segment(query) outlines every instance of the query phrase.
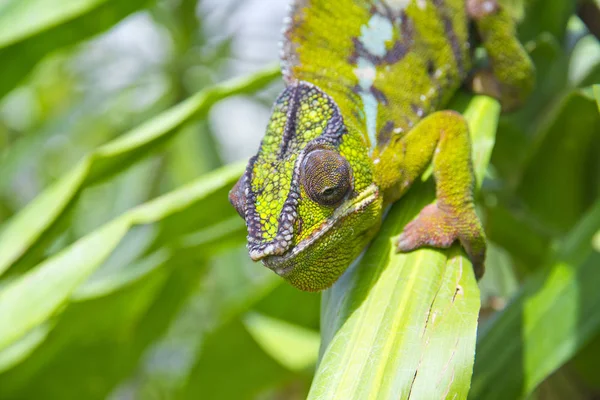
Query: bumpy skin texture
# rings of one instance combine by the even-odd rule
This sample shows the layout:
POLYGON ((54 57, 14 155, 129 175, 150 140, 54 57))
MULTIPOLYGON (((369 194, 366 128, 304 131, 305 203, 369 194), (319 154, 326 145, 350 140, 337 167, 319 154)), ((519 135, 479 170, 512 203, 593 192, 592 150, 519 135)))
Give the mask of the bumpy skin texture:
POLYGON ((521 45, 514 36, 514 24, 494 0, 297 0, 293 5, 283 44, 283 70, 287 86, 274 105, 272 116, 258 154, 250 160, 246 172, 230 193, 230 200, 247 223, 249 253, 254 260, 260 260, 299 289, 316 291, 329 287, 359 254, 379 228, 384 207, 402 196, 432 162, 436 181, 437 201, 423 209, 419 216, 407 225, 397 241, 398 251, 409 251, 423 246, 446 247, 459 240, 472 262, 478 277, 482 275, 485 256, 485 237, 473 203, 473 176, 468 127, 461 114, 443 109, 456 90, 468 80, 474 91, 498 97, 506 111, 517 107, 526 97, 533 85, 533 67, 521 45), (478 38, 488 54, 489 66, 476 72, 472 70, 471 53, 478 38), (471 22, 479 38, 468 36, 471 22))

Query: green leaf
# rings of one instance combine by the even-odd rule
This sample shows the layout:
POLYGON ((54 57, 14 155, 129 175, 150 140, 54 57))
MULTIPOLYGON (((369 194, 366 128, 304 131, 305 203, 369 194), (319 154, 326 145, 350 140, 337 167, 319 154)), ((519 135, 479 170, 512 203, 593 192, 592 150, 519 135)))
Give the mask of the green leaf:
POLYGON ((527 281, 518 295, 482 333, 477 348, 477 355, 470 397, 474 399, 512 399, 525 398, 550 374, 576 354, 578 350, 600 332, 600 292, 598 288, 600 284, 600 252, 592 247, 592 241, 600 226, 600 201, 594 206, 560 245, 550 268, 545 269, 527 281))
MULTIPOLYGON (((163 328, 164 314, 152 306, 157 302, 166 303, 176 311, 172 299, 162 297, 163 290, 173 276, 185 271, 187 280, 194 277, 187 271, 203 271, 202 264, 195 263, 186 268, 171 268, 177 260, 171 259, 141 278, 115 292, 109 292, 106 296, 72 300, 57 317, 50 320, 54 325, 45 339, 24 359, 0 375, 0 398, 106 398, 108 391, 128 375, 151 338, 159 334, 163 328), (154 323, 150 326, 146 319, 151 319, 154 323), (37 385, 30 385, 33 380, 37 385)), ((186 293, 186 280, 177 282, 177 293, 186 293)), ((0 353, 10 350, 13 345, 0 353)))
POLYGON ((279 76, 279 68, 269 68, 252 76, 233 80, 205 89, 176 106, 166 111, 113 141, 98 148, 87 156, 65 176, 37 197, 13 218, 0 235, 0 275, 24 256, 32 259, 32 254, 40 253, 60 231, 57 227, 60 220, 65 218, 80 194, 85 188, 127 168, 137 162, 178 133, 181 126, 189 120, 202 116, 219 100, 232 95, 244 93, 251 93, 262 88, 279 76))
POLYGON ((288 369, 294 371, 301 371, 315 365, 318 357, 320 338, 317 332, 277 319, 254 312, 246 315, 243 320, 245 326, 255 340, 263 349, 270 356, 288 369))
MULTIPOLYGON (((251 262, 244 247, 204 259, 212 253, 201 250, 192 254, 178 249, 166 260, 153 255, 140 262, 147 264, 153 260, 162 264, 135 279, 103 293, 77 290, 78 295, 72 295, 66 308, 56 319, 56 325, 45 342, 26 360, 0 376, 0 398, 105 398, 119 395, 121 390, 136 391, 136 397, 145 398, 147 393, 158 390, 167 398, 173 398, 185 386, 197 360, 202 358, 205 350, 204 341, 214 333, 217 341, 222 326, 244 314, 254 304, 282 282, 269 270, 251 262)), ((215 364, 214 359, 210 367, 231 370, 231 365, 215 364)), ((236 376, 239 380, 246 371, 238 369, 236 376)), ((249 362, 250 374, 256 370, 249 362)))
MULTIPOLYGON (((380 399, 435 398, 465 398, 469 388, 474 355, 480 295, 470 262, 457 247, 447 251, 423 249, 407 254, 396 254, 392 245, 392 237, 400 233, 406 223, 435 198, 430 184, 421 184, 411 189, 408 195, 393 206, 378 236, 361 259, 352 266, 333 287, 324 293, 322 312, 322 357, 309 394, 309 399, 343 399, 376 398, 380 399)), ((495 100, 480 96, 471 101, 466 111, 473 139, 476 174, 479 180, 483 176, 492 147, 499 107, 495 100)))
POLYGON ((127 1, 109 0, 10 0, 0 3, 0 60, 11 60, 0 65, 0 98, 19 84, 42 58, 53 51, 77 43, 109 28, 130 14, 144 7, 150 0, 131 0, 127 1))
POLYGON ((19 340, 0 352, 0 373, 8 370, 21 362, 29 356, 46 338, 52 327, 52 324, 48 323, 44 323, 33 329, 19 340))
MULTIPOLYGON (((219 195, 219 201, 223 201, 221 189, 230 187, 240 175, 244 165, 236 164, 206 175, 199 180, 178 190, 135 208, 79 240, 56 255, 44 261, 34 269, 6 285, 0 292, 0 350, 9 346, 33 328, 46 320, 61 307, 77 287, 108 258, 128 232, 135 226, 146 225, 164 221, 168 223, 174 218, 183 218, 197 222, 202 221, 202 217, 209 220, 213 210, 207 206, 212 196, 219 195)), ((160 225, 153 229, 160 230, 160 225)))

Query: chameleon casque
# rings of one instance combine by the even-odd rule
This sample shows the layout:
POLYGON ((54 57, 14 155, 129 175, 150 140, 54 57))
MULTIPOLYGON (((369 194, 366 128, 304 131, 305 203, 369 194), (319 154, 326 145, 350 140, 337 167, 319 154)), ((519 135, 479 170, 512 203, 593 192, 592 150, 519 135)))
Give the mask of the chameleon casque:
POLYGON ((250 159, 246 171, 230 193, 230 201, 247 223, 249 257, 262 262, 299 289, 314 291, 325 289, 333 284, 369 242, 379 228, 385 207, 400 198, 432 162, 436 186, 436 202, 425 207, 415 219, 406 226, 396 243, 398 251, 410 251, 423 246, 446 248, 456 241, 460 242, 472 262, 477 278, 483 274, 486 242, 481 223, 475 211, 470 137, 466 121, 459 113, 444 109, 453 94, 467 81, 472 91, 497 97, 505 111, 516 108, 526 97, 533 87, 533 65, 515 35, 514 23, 503 8, 494 0, 295 0, 287 20, 282 45, 283 74, 287 86, 275 102, 271 118, 257 155, 250 159), (473 51, 478 44, 486 50, 488 64, 473 69, 473 51))

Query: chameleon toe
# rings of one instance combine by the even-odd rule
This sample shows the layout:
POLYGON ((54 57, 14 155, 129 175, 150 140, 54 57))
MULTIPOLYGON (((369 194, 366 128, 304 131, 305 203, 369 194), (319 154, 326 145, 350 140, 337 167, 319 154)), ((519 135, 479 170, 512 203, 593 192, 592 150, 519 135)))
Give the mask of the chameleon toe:
POLYGON ((450 211, 442 210, 437 202, 423 208, 417 217, 407 224, 395 243, 397 252, 409 252, 424 247, 449 248, 456 240, 461 243, 473 265, 476 277, 479 278, 483 275, 485 254, 485 237, 479 220, 474 210, 455 215, 450 211))
POLYGON ((457 238, 455 227, 450 222, 451 218, 434 203, 424 207, 418 216, 406 225, 402 233, 397 240, 396 244, 398 252, 408 252, 426 246, 442 248, 449 248, 457 238))

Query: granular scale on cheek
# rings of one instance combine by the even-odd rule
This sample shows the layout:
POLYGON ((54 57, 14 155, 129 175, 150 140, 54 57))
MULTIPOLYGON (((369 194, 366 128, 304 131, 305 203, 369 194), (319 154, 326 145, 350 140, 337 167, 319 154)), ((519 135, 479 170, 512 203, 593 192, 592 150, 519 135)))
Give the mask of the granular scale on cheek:
POLYGON ((305 85, 285 92, 275 104, 271 118, 256 161, 253 168, 253 177, 251 183, 252 191, 256 194, 255 208, 260 221, 262 240, 269 241, 275 239, 278 229, 278 221, 285 201, 289 194, 296 162, 299 154, 309 142, 321 136, 326 129, 327 125, 333 114, 334 110, 327 99, 316 89, 305 85))

